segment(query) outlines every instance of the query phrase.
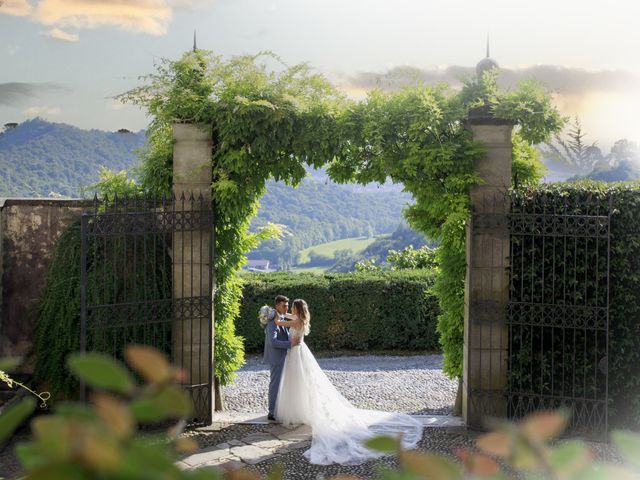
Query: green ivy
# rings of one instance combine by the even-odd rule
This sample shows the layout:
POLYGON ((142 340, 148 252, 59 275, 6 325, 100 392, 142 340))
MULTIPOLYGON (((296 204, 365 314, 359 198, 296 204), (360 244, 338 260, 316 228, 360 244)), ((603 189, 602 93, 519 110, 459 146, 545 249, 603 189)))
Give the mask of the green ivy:
POLYGON ((364 102, 347 101, 323 76, 314 73, 305 65, 287 66, 270 52, 225 60, 206 51, 187 52, 179 61, 163 60, 142 86, 123 95, 121 99, 144 107, 153 120, 149 130, 149 146, 144 152, 140 176, 143 188, 160 194, 171 190, 171 123, 186 122, 213 126, 212 192, 216 215, 216 275, 218 290, 215 298, 216 326, 216 374, 223 383, 231 380, 242 359, 241 342, 234 340, 233 322, 238 313, 242 287, 236 275, 248 252, 267 234, 251 235, 248 229, 269 178, 297 186, 305 174, 304 164, 318 167, 328 163, 330 176, 339 182, 382 183, 389 177, 413 195, 415 202, 404 213, 414 227, 440 243, 439 263, 442 272, 434 286, 442 311, 439 328, 442 335, 446 373, 461 376, 465 224, 469 215, 469 187, 478 182, 472 163, 485 152, 464 125, 471 107, 486 106, 501 118, 513 120, 519 127, 517 170, 520 182, 530 183, 540 174, 530 144, 544 140, 564 123, 545 90, 530 81, 511 92, 498 92, 495 73, 486 73, 481 80, 467 80, 461 92, 453 93, 446 86, 430 87, 418 85, 395 92, 372 91, 364 102), (267 68, 267 62, 279 64, 277 69, 267 68))
MULTIPOLYGON (((65 369, 67 356, 80 350, 80 269, 81 241, 80 222, 76 221, 66 228, 58 240, 47 275, 46 287, 36 313, 36 329, 35 342, 36 360, 34 378, 38 384, 44 386, 52 392, 55 400, 74 395, 78 386, 75 380, 65 369)), ((146 300, 171 298, 171 264, 164 244, 159 240, 151 237, 134 243, 121 238, 114 237, 101 239, 99 247, 94 249, 94 240, 90 238, 88 242, 87 271, 87 295, 96 302, 107 305, 125 301, 124 292, 135 288, 146 293, 146 300), (114 258, 120 259, 119 269, 111 262, 114 258), (157 261, 153 267, 147 264, 152 258, 157 261), (101 266, 97 270, 93 267, 94 263, 101 266)), ((113 320, 108 309, 98 309, 94 311, 92 326, 87 332, 87 349, 108 353, 121 359, 125 343, 150 343, 169 354, 171 344, 171 329, 170 318, 153 318, 154 322, 143 322, 138 318, 139 324, 110 328, 113 320)))
POLYGON ((34 370, 34 379, 38 385, 45 385, 56 396, 61 393, 69 395, 77 388, 77 383, 65 370, 65 363, 68 354, 79 350, 80 296, 80 221, 70 224, 58 240, 48 271, 45 291, 36 313, 35 349, 36 355, 36 364, 34 370))
POLYGON ((548 93, 538 84, 527 82, 514 91, 500 92, 496 86, 497 72, 485 72, 482 79, 468 79, 460 92, 454 94, 441 87, 415 86, 394 93, 375 91, 352 108, 345 122, 345 153, 331 163, 329 171, 334 178, 344 181, 356 180, 361 183, 384 182, 388 176, 414 196, 415 203, 405 210, 405 215, 412 226, 439 243, 438 262, 440 269, 433 291, 439 300, 441 312, 438 325, 444 356, 444 370, 450 377, 461 377, 463 353, 464 285, 466 269, 465 250, 465 228, 470 208, 469 189, 480 181, 474 172, 474 162, 484 154, 484 147, 474 140, 466 125, 469 109, 479 107, 487 108, 497 117, 514 121, 516 128, 513 138, 514 178, 521 184, 534 184, 541 178, 543 170, 532 144, 545 140, 563 124, 563 119, 552 105, 548 93))
POLYGON ((215 298, 215 375, 222 385, 232 381, 234 373, 243 361, 242 339, 235 334, 234 320, 238 316, 243 284, 237 273, 246 260, 246 254, 262 240, 274 236, 274 228, 263 229, 256 234, 249 234, 249 222, 256 214, 260 198, 265 191, 265 182, 272 178, 296 187, 305 176, 304 163, 320 167, 338 151, 339 139, 337 118, 345 101, 329 82, 303 65, 287 66, 271 53, 239 57, 226 61, 203 50, 186 53, 179 61, 163 60, 156 73, 147 77, 146 84, 122 96, 122 100, 129 101, 146 108, 153 120, 149 129, 149 145, 144 151, 140 177, 143 188, 160 194, 171 191, 172 173, 171 124, 177 122, 213 125, 214 147, 212 157, 212 193, 215 211, 215 229, 216 247, 215 270, 217 288, 215 298), (278 71, 267 69, 265 62, 281 63, 278 71))
MULTIPOLYGON (((608 184, 584 181, 579 183, 547 185, 523 191, 518 204, 521 209, 532 213, 566 208, 573 214, 594 214, 596 201, 601 203, 600 214, 606 213, 606 207, 610 201, 612 206, 609 276, 606 276, 607 242, 594 237, 577 239, 550 238, 533 243, 528 239, 524 243, 516 237, 511 241, 514 254, 518 259, 523 252, 525 260, 535 257, 538 261, 514 262, 512 276, 515 286, 521 279, 533 286, 523 289, 513 288, 512 298, 517 301, 541 303, 544 294, 544 303, 606 305, 607 279, 609 283, 609 303, 608 390, 610 401, 610 423, 615 427, 640 428, 640 376, 637 368, 640 356, 640 183, 608 184), (549 275, 555 269, 562 275, 549 275)), ((548 394, 570 391, 577 396, 604 398, 606 385, 598 363, 607 353, 603 336, 585 335, 579 329, 564 343, 559 333, 554 334, 552 329, 524 326, 513 329, 514 355, 509 378, 512 388, 519 391, 533 390, 548 394), (567 356, 573 360, 566 363, 567 356)))

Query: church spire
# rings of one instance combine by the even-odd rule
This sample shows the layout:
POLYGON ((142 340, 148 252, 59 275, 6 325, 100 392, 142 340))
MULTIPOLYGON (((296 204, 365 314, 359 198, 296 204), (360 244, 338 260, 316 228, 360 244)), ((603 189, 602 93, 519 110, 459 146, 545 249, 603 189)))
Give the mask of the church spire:
POLYGON ((490 42, 489 35, 487 32, 486 47, 486 57, 480 60, 480 61, 476 66, 476 72, 477 78, 482 78, 483 73, 486 71, 491 70, 498 67, 498 63, 490 57, 490 42))
POLYGON ((194 28, 193 45, 193 52, 196 52, 197 48, 196 37, 196 31, 194 28))

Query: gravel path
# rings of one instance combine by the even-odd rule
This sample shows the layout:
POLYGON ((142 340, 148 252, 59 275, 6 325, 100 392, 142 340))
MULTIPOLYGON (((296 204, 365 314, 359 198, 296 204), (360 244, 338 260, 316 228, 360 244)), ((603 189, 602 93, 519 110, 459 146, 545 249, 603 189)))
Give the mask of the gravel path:
MULTIPOLYGON (((457 382, 449 379, 442 373, 442 356, 436 354, 415 356, 362 356, 327 358, 319 358, 318 362, 337 389, 356 407, 386 411, 396 411, 415 414, 451 414, 457 389, 457 382)), ((269 375, 268 366, 261 363, 261 356, 249 356, 243 368, 239 370, 234 384, 224 388, 228 410, 238 412, 261 412, 267 410, 267 395, 269 375)))

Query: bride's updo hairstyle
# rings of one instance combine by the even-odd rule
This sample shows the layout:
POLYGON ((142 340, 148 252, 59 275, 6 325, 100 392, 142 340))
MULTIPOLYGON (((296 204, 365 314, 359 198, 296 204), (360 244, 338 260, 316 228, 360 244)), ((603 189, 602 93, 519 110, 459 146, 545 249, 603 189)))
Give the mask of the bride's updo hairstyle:
POLYGON ((304 326, 304 334, 307 335, 310 333, 310 315, 309 311, 308 306, 305 300, 301 299, 294 300, 292 305, 297 313, 304 326))

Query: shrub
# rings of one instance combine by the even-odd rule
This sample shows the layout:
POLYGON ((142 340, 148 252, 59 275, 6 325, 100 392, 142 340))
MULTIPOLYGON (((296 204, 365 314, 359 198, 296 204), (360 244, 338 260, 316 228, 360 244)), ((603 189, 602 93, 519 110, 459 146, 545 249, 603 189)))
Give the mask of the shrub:
POLYGON ((261 352, 264 344, 264 332, 256 318, 259 308, 265 304, 273 304, 276 294, 284 294, 291 298, 303 298, 308 302, 312 317, 311 330, 308 343, 311 348, 323 350, 350 349, 357 350, 378 349, 382 350, 393 349, 438 350, 438 337, 436 331, 437 316, 439 312, 435 297, 428 292, 434 281, 434 273, 429 271, 401 271, 395 272, 363 272, 347 274, 327 274, 323 276, 308 274, 273 273, 269 274, 253 274, 244 276, 244 296, 241 307, 241 314, 237 322, 238 333, 245 338, 245 350, 253 352, 261 352))

